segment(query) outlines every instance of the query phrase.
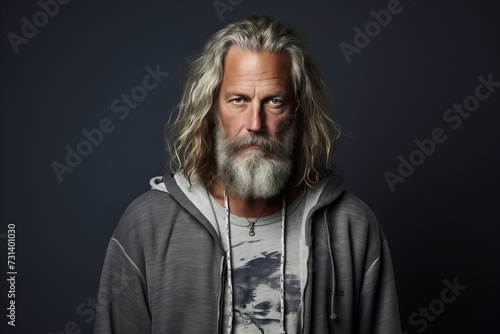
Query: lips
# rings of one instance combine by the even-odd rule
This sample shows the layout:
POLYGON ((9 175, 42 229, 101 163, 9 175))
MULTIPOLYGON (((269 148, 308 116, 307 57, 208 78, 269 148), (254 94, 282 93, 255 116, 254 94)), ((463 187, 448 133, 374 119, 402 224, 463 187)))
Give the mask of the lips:
POLYGON ((252 149, 260 149, 258 150, 262 149, 260 145, 256 144, 251 144, 247 146, 247 148, 252 149))
POLYGON ((263 148, 261 146, 257 145, 243 145, 237 149, 237 151, 240 155, 241 154, 246 152, 257 151, 263 152, 263 148))
POLYGON ((249 134, 244 137, 239 137, 228 139, 227 138, 226 147, 235 154, 240 154, 243 152, 250 152, 261 153, 265 156, 268 156, 277 153, 283 149, 282 145, 283 144, 276 139, 272 139, 261 135, 249 134))

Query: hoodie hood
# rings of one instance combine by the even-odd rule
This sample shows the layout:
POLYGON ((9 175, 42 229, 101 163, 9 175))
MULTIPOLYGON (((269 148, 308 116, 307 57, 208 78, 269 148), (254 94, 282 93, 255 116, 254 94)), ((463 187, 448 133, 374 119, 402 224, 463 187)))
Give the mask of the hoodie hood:
POLYGON ((309 188, 304 211, 305 214, 302 226, 301 236, 305 244, 310 247, 312 242, 310 232, 311 232, 312 216, 319 210, 324 207, 333 203, 344 191, 343 180, 341 176, 337 175, 333 175, 320 180, 313 188, 309 188))
MULTIPOLYGON (((180 204, 184 203, 187 209, 191 210, 194 203, 196 203, 196 207, 200 212, 211 224, 214 228, 217 234, 220 235, 220 233, 213 210, 210 204, 209 194, 206 188, 199 182, 189 182, 180 171, 174 174, 168 172, 161 176, 153 177, 150 181, 151 189, 169 193, 176 198, 180 204), (185 203, 184 197, 190 200, 185 203)), ((341 176, 337 175, 332 175, 322 179, 312 188, 307 188, 307 193, 304 210, 305 214, 303 218, 301 232, 301 239, 309 248, 312 242, 310 234, 312 218, 315 212, 332 203, 344 192, 343 180, 341 176)))

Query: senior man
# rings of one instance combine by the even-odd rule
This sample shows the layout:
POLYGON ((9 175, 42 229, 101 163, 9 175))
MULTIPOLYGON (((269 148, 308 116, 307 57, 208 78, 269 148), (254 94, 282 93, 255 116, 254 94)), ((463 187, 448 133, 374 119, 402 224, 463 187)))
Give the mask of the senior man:
POLYGON ((200 55, 191 63, 182 99, 168 126, 171 171, 151 180, 151 189, 130 204, 111 238, 103 267, 98 297, 96 333, 361 333, 400 334, 400 325, 397 298, 390 254, 386 239, 373 213, 361 200, 344 190, 340 177, 333 172, 333 152, 339 129, 328 115, 328 89, 304 42, 293 29, 267 16, 260 15, 225 26, 209 39, 200 55))

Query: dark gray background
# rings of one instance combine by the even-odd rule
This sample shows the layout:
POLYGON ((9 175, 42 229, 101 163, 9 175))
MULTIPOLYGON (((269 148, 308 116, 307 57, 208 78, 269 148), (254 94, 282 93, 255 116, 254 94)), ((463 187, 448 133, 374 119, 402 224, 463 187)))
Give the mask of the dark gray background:
POLYGON ((362 27, 373 19, 369 12, 387 8, 387 1, 232 1, 231 10, 219 17, 211 1, 72 1, 59 7, 59 12, 15 53, 6 35, 11 32, 21 35, 22 17, 32 18, 41 9, 37 1, 1 1, 1 253, 1 332, 30 333, 71 332, 72 326, 87 334, 93 331, 93 309, 90 302, 96 295, 102 263, 109 238, 127 204, 147 190, 150 177, 163 174, 165 162, 163 127, 180 96, 187 58, 196 54, 209 36, 224 24, 258 13, 266 13, 296 27, 306 39, 334 93, 334 117, 344 130, 335 159, 350 191, 362 198, 375 211, 390 243, 397 281, 403 330, 412 333, 479 333, 498 328, 499 300, 499 149, 499 125, 500 86, 455 131, 441 119, 446 110, 475 92, 479 75, 500 81, 499 6, 497 1, 444 1, 401 0, 402 11, 348 63, 338 46, 343 41, 353 45, 354 26, 362 27), (384 171, 397 172, 399 154, 406 158, 415 147, 414 140, 428 138, 434 128, 442 128, 448 138, 392 193, 384 177, 384 171), (88 156, 59 182, 50 164, 54 161, 64 163, 67 145, 74 148, 84 137, 81 131, 95 129, 103 118, 111 119, 115 127, 88 156), (111 102, 141 83, 147 66, 156 67, 171 74, 121 121, 110 109, 111 102), (16 327, 7 326, 6 309, 6 224, 16 223, 17 310, 16 327), (455 277, 468 288, 424 327, 409 323, 410 314, 440 298, 445 279, 453 282, 455 277))

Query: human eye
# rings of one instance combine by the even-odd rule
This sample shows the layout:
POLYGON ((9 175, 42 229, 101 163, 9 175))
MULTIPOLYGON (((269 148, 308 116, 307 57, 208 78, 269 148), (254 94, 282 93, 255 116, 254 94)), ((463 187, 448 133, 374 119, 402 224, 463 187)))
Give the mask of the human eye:
POLYGON ((240 97, 236 98, 235 98, 230 101, 231 102, 237 105, 242 104, 244 101, 244 99, 240 97))
POLYGON ((283 105, 283 101, 280 100, 276 98, 273 98, 269 100, 269 104, 271 104, 273 106, 279 106, 283 105))
POLYGON ((271 113, 274 114, 278 114, 282 113, 285 109, 285 105, 284 101, 277 98, 271 98, 266 101, 265 108, 266 111, 271 113))

